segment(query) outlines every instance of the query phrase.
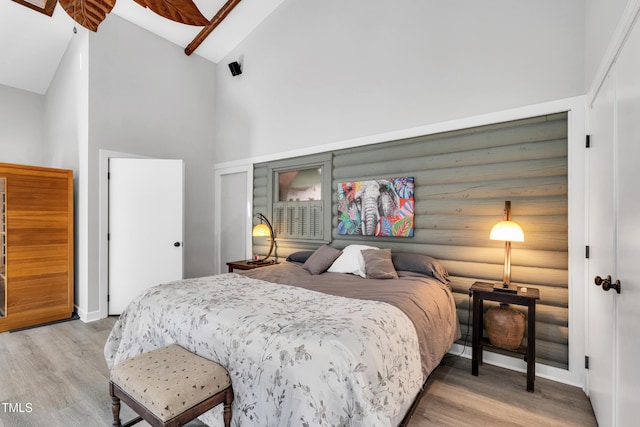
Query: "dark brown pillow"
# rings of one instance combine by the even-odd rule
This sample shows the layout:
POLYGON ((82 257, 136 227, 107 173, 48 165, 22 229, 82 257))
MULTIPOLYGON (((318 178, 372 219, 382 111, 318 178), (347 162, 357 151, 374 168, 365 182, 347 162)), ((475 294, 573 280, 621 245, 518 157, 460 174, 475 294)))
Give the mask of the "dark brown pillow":
POLYGON ((398 275, 392 262, 391 253, 391 249, 368 249, 361 252, 365 262, 365 268, 366 278, 377 279, 397 279, 398 275))
POLYGON ((297 252, 291 253, 286 259, 286 261, 303 263, 307 261, 307 259, 315 252, 313 251, 299 251, 297 252))
POLYGON ((321 274, 326 271, 341 254, 342 251, 327 245, 323 245, 313 252, 303 264, 303 268, 308 271, 313 275, 321 274))

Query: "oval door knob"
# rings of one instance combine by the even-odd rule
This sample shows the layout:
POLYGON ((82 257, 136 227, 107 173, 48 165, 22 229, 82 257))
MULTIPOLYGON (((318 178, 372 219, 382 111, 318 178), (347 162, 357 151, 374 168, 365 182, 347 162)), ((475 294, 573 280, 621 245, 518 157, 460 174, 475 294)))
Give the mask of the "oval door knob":
POLYGON ((594 277, 594 281, 597 286, 602 286, 603 291, 609 291, 610 289, 614 289, 619 295, 621 291, 621 284, 620 280, 616 280, 613 284, 611 281, 611 276, 609 275, 604 279, 603 279, 599 276, 594 277))
POLYGON ((608 281, 610 283, 611 278, 610 274, 606 279, 602 279, 600 276, 596 276, 594 279, 595 285, 600 286, 608 281))
POLYGON ((179 242, 175 242, 174 245, 176 247, 180 247, 181 245, 181 243, 179 242))
POLYGON ((620 294, 621 290, 621 285, 620 280, 617 280, 613 283, 610 282, 610 281, 602 286, 603 290, 608 291, 609 289, 613 289, 616 290, 617 294, 620 294))

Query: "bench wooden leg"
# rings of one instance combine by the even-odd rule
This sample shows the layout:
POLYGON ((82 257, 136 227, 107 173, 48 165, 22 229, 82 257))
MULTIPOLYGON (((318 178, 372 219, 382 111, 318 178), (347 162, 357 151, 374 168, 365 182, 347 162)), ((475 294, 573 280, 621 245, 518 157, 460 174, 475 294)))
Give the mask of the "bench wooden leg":
POLYGON ((225 393, 224 407, 223 414, 223 418, 225 427, 230 427, 232 415, 231 407, 234 397, 232 388, 229 388, 225 393))
POLYGON ((110 383, 110 393, 112 400, 112 410, 113 420, 112 427, 121 427, 121 423, 119 413, 120 415, 120 400, 119 398, 115 396, 113 388, 113 383, 110 383))

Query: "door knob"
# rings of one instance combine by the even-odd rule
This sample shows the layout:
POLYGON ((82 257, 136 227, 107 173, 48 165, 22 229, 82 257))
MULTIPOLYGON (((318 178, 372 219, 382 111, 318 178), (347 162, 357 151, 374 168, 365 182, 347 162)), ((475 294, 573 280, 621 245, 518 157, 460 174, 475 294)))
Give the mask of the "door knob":
POLYGON ((181 243, 179 242, 175 242, 174 245, 176 247, 180 247, 181 245, 181 243))
POLYGON ((609 275, 604 279, 603 279, 599 276, 594 277, 594 281, 597 286, 602 286, 603 291, 609 291, 610 289, 614 289, 619 295, 621 291, 621 284, 619 280, 616 280, 613 284, 611 281, 611 276, 609 275))

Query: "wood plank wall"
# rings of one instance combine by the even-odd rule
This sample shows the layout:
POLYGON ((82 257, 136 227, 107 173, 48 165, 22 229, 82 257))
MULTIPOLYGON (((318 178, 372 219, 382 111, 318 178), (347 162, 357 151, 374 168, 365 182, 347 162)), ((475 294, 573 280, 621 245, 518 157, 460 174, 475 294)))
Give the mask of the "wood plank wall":
MULTIPOLYGON (((521 225, 525 233, 525 243, 512 243, 512 284, 540 288, 541 298, 538 305, 536 350, 538 362, 566 369, 568 365, 568 282, 567 113, 562 113, 504 123, 336 151, 333 158, 332 185, 332 245, 340 248, 353 243, 365 243, 398 251, 428 254, 441 260, 449 272, 456 302, 464 341, 470 322, 468 289, 475 280, 501 282, 503 269, 504 243, 488 239, 490 228, 502 218, 505 199, 512 201, 512 219, 521 225), (415 229, 413 238, 350 237, 337 235, 337 183, 345 181, 362 180, 396 176, 413 176, 415 180, 415 229)), ((270 212, 266 205, 267 164, 256 164, 254 168, 254 212, 270 212)), ((294 251, 319 247, 317 243, 279 241, 278 256, 282 258, 294 251)), ((254 249, 259 253, 266 253, 268 248, 260 246, 254 249)), ((469 329, 467 345, 472 341, 469 329)))

